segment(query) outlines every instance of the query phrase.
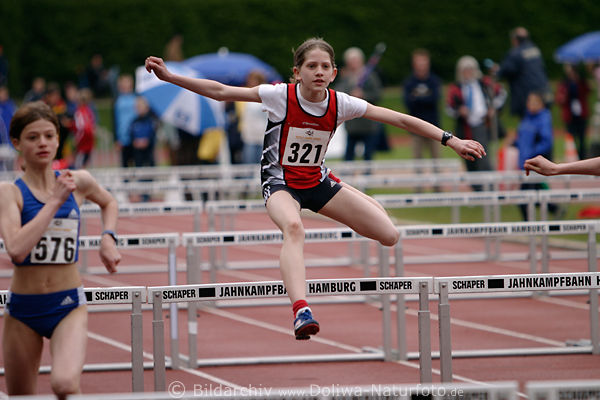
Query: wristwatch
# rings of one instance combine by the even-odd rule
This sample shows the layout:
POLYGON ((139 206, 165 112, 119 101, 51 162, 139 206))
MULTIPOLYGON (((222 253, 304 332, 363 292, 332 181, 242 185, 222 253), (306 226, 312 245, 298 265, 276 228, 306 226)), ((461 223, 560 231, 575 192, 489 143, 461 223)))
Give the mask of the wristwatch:
POLYGON ((447 131, 444 131, 442 136, 441 143, 442 145, 447 146, 447 141, 453 137, 454 137, 453 134, 447 131))
POLYGON ((111 236, 113 240, 114 240, 116 245, 118 245, 118 237, 116 233, 114 231, 110 230, 104 230, 101 235, 102 236, 106 234, 111 236))

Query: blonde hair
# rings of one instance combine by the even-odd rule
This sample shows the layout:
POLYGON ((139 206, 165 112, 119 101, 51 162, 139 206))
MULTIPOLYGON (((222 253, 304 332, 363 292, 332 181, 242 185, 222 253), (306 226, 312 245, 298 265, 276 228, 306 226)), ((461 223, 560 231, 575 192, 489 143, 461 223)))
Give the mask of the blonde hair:
POLYGON ((460 58, 457 62, 456 67, 456 81, 460 83, 465 83, 465 79, 463 77, 463 70, 470 68, 474 70, 474 79, 480 79, 483 75, 480 68, 478 61, 473 57, 469 55, 465 55, 460 58))
POLYGON ((344 53, 343 57, 346 64, 348 59, 354 57, 358 57, 363 63, 365 60, 365 55, 363 51, 360 48, 356 47, 349 47, 344 53))

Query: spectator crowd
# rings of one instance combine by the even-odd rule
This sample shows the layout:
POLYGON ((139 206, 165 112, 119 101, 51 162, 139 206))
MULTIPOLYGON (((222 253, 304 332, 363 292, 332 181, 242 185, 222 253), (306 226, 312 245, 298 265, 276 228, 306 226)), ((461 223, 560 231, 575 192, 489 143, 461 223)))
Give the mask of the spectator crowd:
MULTIPOLYGON (((456 59, 455 80, 444 85, 435 71, 435 55, 423 48, 416 48, 411 55, 411 74, 404 80, 399 96, 408 113, 438 126, 443 122, 442 111, 455 122, 454 127, 442 127, 454 132, 458 137, 477 140, 487 148, 499 142, 520 152, 519 165, 497 166, 490 157, 474 161, 464 161, 467 171, 483 171, 498 168, 522 168, 523 159, 538 155, 552 159, 555 127, 551 124, 538 129, 533 122, 538 112, 548 113, 552 107, 559 107, 562 127, 574 141, 579 159, 595 155, 589 139, 592 89, 600 80, 600 68, 596 65, 564 65, 564 75, 553 90, 547 77, 541 52, 524 27, 517 27, 510 32, 511 47, 502 61, 497 64, 486 60, 482 67, 476 58, 466 54, 456 59), (518 128, 508 131, 502 122, 502 114, 509 111, 518 121, 518 128), (527 106, 531 94, 541 98, 543 108, 539 110, 527 106)), ((96 98, 111 99, 114 148, 119 155, 121 167, 157 165, 156 154, 161 154, 161 161, 174 165, 213 163, 222 160, 211 150, 199 151, 203 141, 200 135, 194 134, 160 121, 143 97, 135 93, 133 75, 118 73, 118 67, 106 68, 101 54, 94 54, 75 82, 46 82, 44 77, 35 77, 21 102, 42 101, 50 105, 60 120, 60 142, 56 164, 61 167, 84 168, 93 161, 99 121, 96 98), (167 151, 158 153, 156 148, 162 143, 167 151)), ((259 163, 266 118, 260 107, 239 103, 225 105, 227 124, 223 135, 228 152, 227 162, 235 163, 259 163)), ((375 70, 366 65, 365 54, 360 48, 352 47, 343 52, 343 63, 333 87, 376 104, 382 99, 382 81, 375 70)), ((375 122, 359 119, 345 124, 346 140, 342 157, 348 161, 361 157, 367 160, 373 159, 375 151, 389 148, 383 125, 375 122)), ((0 148, 6 152, 11 148, 8 132, 11 118, 18 106, 8 91, 9 67, 0 44, 0 148)), ((412 134, 412 154, 415 159, 440 157, 441 146, 412 134)), ((177 33, 165 46, 165 59, 183 61, 182 36, 177 33)), ((247 86, 265 83, 265 77, 256 71, 248 76, 247 86)), ((5 170, 16 167, 1 157, 0 168, 5 170)), ((472 190, 482 190, 481 186, 473 186, 472 190)))

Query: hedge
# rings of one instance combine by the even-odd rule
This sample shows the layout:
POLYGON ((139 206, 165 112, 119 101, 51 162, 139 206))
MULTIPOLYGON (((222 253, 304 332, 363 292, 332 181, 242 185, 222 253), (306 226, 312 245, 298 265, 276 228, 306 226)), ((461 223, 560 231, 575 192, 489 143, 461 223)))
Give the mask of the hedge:
POLYGON ((9 86, 14 96, 22 95, 28 88, 33 77, 38 75, 60 82, 75 79, 94 53, 102 53, 107 66, 117 65, 122 72, 131 72, 150 54, 162 55, 167 40, 176 32, 184 36, 183 50, 186 57, 212 52, 225 45, 232 51, 252 53, 272 65, 285 77, 290 73, 292 48, 310 36, 322 36, 336 48, 338 65, 344 48, 357 45, 369 54, 378 42, 386 42, 387 50, 378 67, 386 85, 398 85, 409 72, 410 51, 417 47, 426 47, 432 52, 434 69, 446 81, 453 79, 455 62, 461 55, 470 54, 481 60, 485 58, 500 60, 509 48, 508 31, 516 25, 526 26, 542 50, 551 76, 559 77, 561 68, 552 59, 553 50, 571 38, 597 28, 600 17, 600 8, 595 0, 564 1, 542 0, 437 1, 433 0, 347 0, 341 1, 295 0, 1 0, 0 5, 0 43, 10 64, 9 86))

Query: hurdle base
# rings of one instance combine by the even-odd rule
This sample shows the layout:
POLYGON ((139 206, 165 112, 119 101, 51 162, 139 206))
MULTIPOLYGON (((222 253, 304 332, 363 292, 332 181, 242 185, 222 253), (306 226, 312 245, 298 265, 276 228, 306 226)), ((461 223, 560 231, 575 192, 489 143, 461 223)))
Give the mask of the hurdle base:
MULTIPOLYGON (((102 363, 84 364, 83 368, 83 372, 96 372, 119 371, 132 371, 132 366, 131 362, 116 362, 114 363, 102 363)), ((39 374, 49 374, 51 371, 51 365, 44 365, 39 367, 39 374)), ((143 366, 145 370, 153 370, 153 362, 144 362, 143 366)), ((0 367, 0 376, 4 376, 5 372, 4 367, 0 367)), ((169 368, 171 363, 168 363, 169 368)))
MULTIPOLYGON (((541 347, 514 349, 486 349, 474 350, 452 351, 452 358, 468 358, 491 357, 529 356, 561 355, 572 354, 592 354, 592 346, 570 346, 566 347, 541 347)), ((432 352, 432 358, 439 358, 439 352, 432 352)))
POLYGON ((239 357, 223 358, 201 359, 197 360, 197 367, 233 366, 244 365, 278 364, 287 363, 303 363, 326 362, 370 361, 384 361, 384 353, 380 351, 370 353, 351 353, 347 354, 343 353, 335 354, 320 354, 298 355, 263 357, 239 357))

